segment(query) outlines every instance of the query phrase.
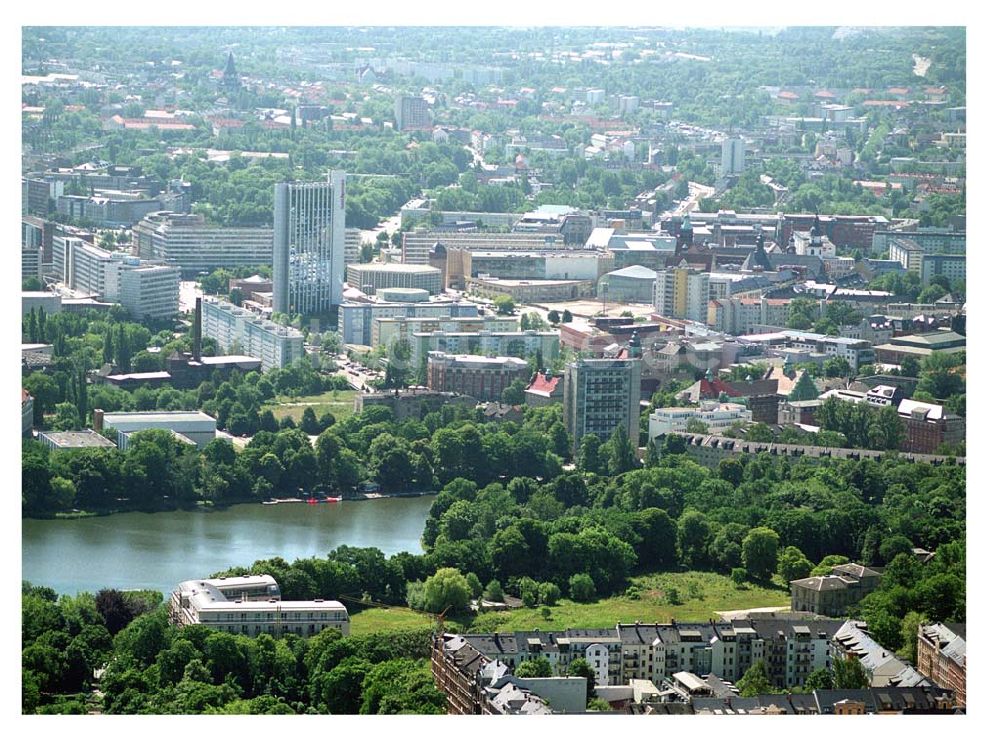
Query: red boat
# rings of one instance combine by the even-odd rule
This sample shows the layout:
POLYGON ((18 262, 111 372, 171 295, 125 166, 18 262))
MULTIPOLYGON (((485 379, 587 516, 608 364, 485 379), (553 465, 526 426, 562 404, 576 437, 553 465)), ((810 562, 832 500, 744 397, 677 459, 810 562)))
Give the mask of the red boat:
POLYGON ((342 501, 342 497, 340 496, 336 496, 338 497, 326 497, 325 500, 328 503, 334 503, 342 501))

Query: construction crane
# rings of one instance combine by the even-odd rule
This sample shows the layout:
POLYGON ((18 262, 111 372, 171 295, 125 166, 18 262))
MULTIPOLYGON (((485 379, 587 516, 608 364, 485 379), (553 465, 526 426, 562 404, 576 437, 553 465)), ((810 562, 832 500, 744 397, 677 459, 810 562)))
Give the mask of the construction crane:
POLYGON ((435 621, 435 633, 439 634, 445 630, 445 614, 450 610, 451 604, 439 613, 423 612, 407 607, 395 605, 391 605, 369 598, 358 598, 351 596, 340 594, 338 599, 350 602, 364 606, 375 607, 391 610, 419 614, 429 617, 435 621))

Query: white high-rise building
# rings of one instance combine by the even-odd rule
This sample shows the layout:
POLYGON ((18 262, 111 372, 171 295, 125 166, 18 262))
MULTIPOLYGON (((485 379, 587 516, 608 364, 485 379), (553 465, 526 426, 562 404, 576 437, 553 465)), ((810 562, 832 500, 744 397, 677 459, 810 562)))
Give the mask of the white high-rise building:
POLYGON ((212 298, 203 298, 202 303, 202 333, 204 337, 213 339, 222 355, 238 354, 247 355, 261 360, 261 369, 265 371, 286 366, 304 356, 304 335, 295 328, 282 326, 235 305, 212 298))
POLYGON ((343 171, 331 171, 325 183, 275 183, 273 269, 274 291, 274 308, 276 312, 310 315, 329 311, 342 302, 344 270, 346 178, 343 171))
POLYGON ((721 161, 721 176, 739 175, 745 170, 745 144, 742 138, 737 137, 725 139, 722 144, 721 161))
POLYGON ((260 227, 220 227, 207 224, 203 216, 198 214, 183 214, 163 211, 149 214, 133 227, 133 243, 140 258, 153 259, 177 266, 189 277, 220 268, 231 268, 271 263, 274 241, 272 229, 260 227))
POLYGON ((151 265, 134 268, 125 268, 119 272, 118 278, 119 300, 134 318, 141 320, 162 320, 175 318, 179 307, 180 270, 175 267, 162 265, 156 266, 151 265))

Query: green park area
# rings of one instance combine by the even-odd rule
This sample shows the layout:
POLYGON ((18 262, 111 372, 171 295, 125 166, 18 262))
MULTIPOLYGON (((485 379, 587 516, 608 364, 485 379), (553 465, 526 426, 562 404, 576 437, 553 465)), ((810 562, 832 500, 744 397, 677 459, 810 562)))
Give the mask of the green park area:
POLYGON ((354 413, 354 397, 358 393, 354 390, 330 390, 319 394, 296 397, 279 396, 267 403, 265 408, 270 409, 274 416, 279 422, 286 417, 290 417, 297 423, 301 422, 302 416, 307 407, 312 407, 318 419, 328 412, 340 421, 354 413))
MULTIPOLYGON (((525 608, 460 617, 446 616, 446 630, 460 629, 472 632, 495 631, 558 630, 568 628, 614 627, 618 622, 666 623, 672 619, 682 622, 706 622, 711 618, 718 618, 716 612, 768 607, 786 607, 791 604, 786 588, 777 584, 766 587, 749 583, 737 585, 729 577, 707 572, 669 572, 632 577, 627 593, 581 604, 564 597, 550 607, 525 608)), ((399 608, 387 609, 371 607, 351 615, 351 633, 361 635, 380 631, 419 628, 434 624, 433 616, 399 608)))
POLYGON ((787 589, 776 584, 765 588, 751 583, 736 585, 729 577, 707 572, 670 572, 633 577, 625 594, 604 598, 594 602, 582 603, 563 598, 555 605, 548 607, 524 608, 478 615, 469 630, 516 630, 613 627, 619 622, 663 623, 672 620, 687 622, 705 622, 712 618, 718 618, 716 612, 764 607, 783 607, 791 605, 787 589))

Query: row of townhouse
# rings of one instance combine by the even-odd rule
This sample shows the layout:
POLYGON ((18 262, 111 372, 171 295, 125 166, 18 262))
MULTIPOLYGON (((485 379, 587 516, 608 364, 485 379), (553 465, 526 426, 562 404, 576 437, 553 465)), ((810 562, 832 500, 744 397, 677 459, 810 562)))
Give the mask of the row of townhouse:
POLYGON ((618 625, 614 628, 482 634, 444 634, 436 637, 433 656, 438 684, 450 683, 453 689, 463 682, 468 687, 468 680, 455 673, 452 652, 463 651, 470 662, 476 657, 500 662, 513 669, 526 660, 543 657, 549 661, 554 675, 565 675, 569 664, 577 658, 584 658, 595 672, 597 686, 624 685, 635 679, 646 679, 658 683, 679 671, 714 675, 731 682, 738 681, 755 662, 764 661, 770 682, 781 689, 802 686, 811 672, 831 666, 831 640, 843 622, 827 619, 773 618, 727 622, 618 625))

